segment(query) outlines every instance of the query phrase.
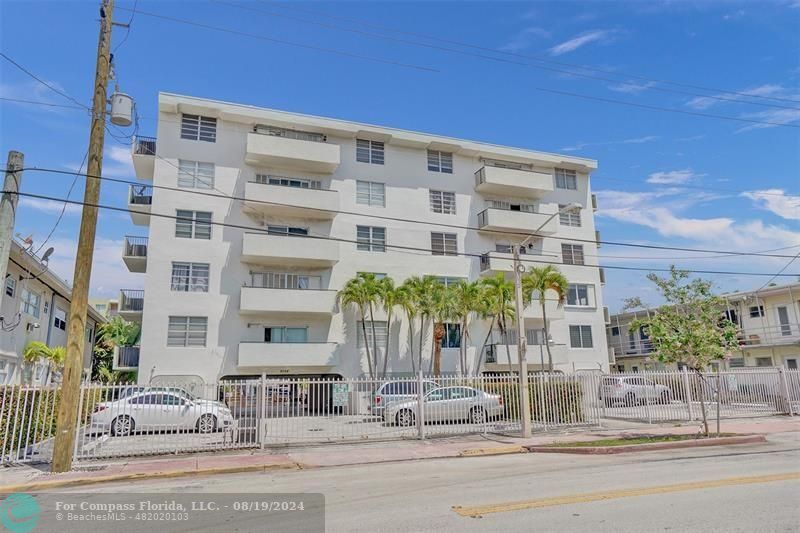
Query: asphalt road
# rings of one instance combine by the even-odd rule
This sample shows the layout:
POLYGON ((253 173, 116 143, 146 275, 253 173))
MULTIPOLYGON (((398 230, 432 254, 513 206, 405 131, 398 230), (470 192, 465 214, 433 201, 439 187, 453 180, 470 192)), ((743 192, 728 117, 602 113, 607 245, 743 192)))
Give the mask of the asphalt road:
MULTIPOLYGON (((168 480, 143 481, 93 487, 90 492, 245 492, 249 493, 320 492, 326 496, 326 532, 488 531, 558 531, 624 532, 677 531, 731 531, 754 532, 797 531, 800 523, 800 440, 795 433, 772 435, 768 444, 654 452, 612 456, 582 456, 551 454, 532 454, 387 463, 375 465, 168 480)), ((240 531, 273 530, 245 515, 208 517, 206 531, 240 531)), ((152 531, 154 525, 126 523, 119 531, 152 531)), ((172 531, 166 524, 158 525, 159 531, 172 531)), ((69 492, 88 492, 85 488, 69 492)))

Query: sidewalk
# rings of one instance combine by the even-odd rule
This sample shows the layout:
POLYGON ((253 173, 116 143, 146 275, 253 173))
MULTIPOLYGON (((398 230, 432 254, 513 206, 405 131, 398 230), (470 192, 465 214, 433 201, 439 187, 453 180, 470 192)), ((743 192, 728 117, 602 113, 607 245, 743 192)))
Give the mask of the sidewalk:
MULTIPOLYGON (((272 470, 303 469, 426 459, 482 456, 524 452, 523 446, 586 441, 637 434, 665 435, 670 434, 692 434, 698 431, 698 424, 679 426, 657 426, 644 424, 640 427, 589 429, 584 428, 565 432, 541 434, 525 439, 496 435, 473 435, 425 440, 389 441, 361 444, 346 444, 342 443, 258 451, 187 455, 152 458, 129 458, 112 461, 77 464, 75 470, 61 474, 52 474, 47 471, 50 465, 16 466, 0 470, 0 493, 41 490, 103 482, 229 473, 260 472, 272 470)), ((766 435, 777 433, 800 432, 800 418, 771 418, 723 421, 721 427, 722 432, 766 435)), ((711 423, 712 432, 716 427, 711 423)))

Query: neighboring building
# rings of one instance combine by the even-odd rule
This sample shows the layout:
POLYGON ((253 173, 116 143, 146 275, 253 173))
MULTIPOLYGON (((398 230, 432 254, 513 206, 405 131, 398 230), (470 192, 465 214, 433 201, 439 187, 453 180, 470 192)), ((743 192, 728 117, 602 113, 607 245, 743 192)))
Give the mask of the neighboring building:
MULTIPOLYGON (((45 379, 46 371, 43 365, 25 365, 22 356, 25 346, 31 341, 40 341, 52 347, 67 345, 67 324, 71 295, 71 288, 34 255, 17 242, 13 240, 0 310, 3 326, 0 330, 0 384, 40 383, 45 379)), ((92 352, 97 325, 106 322, 101 314, 89 306, 86 327, 86 339, 83 364, 84 370, 91 371, 92 352)))
POLYGON ((118 314, 119 303, 119 299, 102 299, 97 298, 89 300, 89 305, 95 309, 99 313, 107 319, 110 319, 118 314))
MULTIPOLYGON (((768 287, 759 291, 746 291, 721 295, 728 304, 727 317, 738 326, 740 350, 724 363, 725 368, 785 366, 790 369, 797 369, 800 361, 800 282, 786 285, 768 287)), ((652 345, 643 330, 630 330, 630 325, 637 317, 641 318, 654 311, 633 311, 612 315, 610 324, 607 328, 607 342, 610 350, 614 351, 615 362, 611 367, 620 372, 635 372, 646 369, 663 369, 664 365, 651 358, 652 345)))
MULTIPOLYGON (((138 179, 181 190, 152 189, 145 185, 132 187, 129 202, 134 224, 148 226, 147 236, 125 238, 124 260, 132 272, 145 272, 144 290, 121 290, 119 315, 142 323, 139 381, 189 380, 210 382, 222 377, 270 375, 364 375, 367 368, 355 311, 337 308, 337 291, 360 270, 389 275, 398 283, 413 275, 435 275, 446 283, 458 279, 474 279, 501 272, 511 277, 510 245, 523 237, 489 231, 534 232, 564 205, 575 202, 584 207, 579 212, 562 214, 546 223, 525 257, 555 263, 573 283, 567 306, 549 305, 555 368, 563 371, 608 369, 601 285, 603 272, 597 268, 597 248, 589 175, 596 167, 596 161, 164 93, 159 95, 158 139, 138 137, 132 151, 138 179), (381 215, 423 221, 425 225, 381 219, 381 215), (399 250, 390 244, 434 251, 399 250), (480 227, 479 231, 437 225, 480 227), (151 217, 150 211, 178 218, 151 217)), ((402 374, 411 371, 405 320, 398 310, 391 331, 389 372, 402 374)), ((449 326, 442 366, 443 372, 457 372, 459 334, 455 324, 449 326)), ((488 324, 478 321, 469 338, 468 355, 474 369, 488 324)), ((530 341, 541 340, 542 310, 533 305, 524 315, 530 341)), ((480 371, 504 371, 505 350, 490 349, 480 371)), ((532 370, 540 367, 539 347, 531 346, 528 359, 532 370)), ((386 339, 385 317, 377 325, 377 336, 386 339)), ((428 326, 426 352, 432 343, 428 326)))

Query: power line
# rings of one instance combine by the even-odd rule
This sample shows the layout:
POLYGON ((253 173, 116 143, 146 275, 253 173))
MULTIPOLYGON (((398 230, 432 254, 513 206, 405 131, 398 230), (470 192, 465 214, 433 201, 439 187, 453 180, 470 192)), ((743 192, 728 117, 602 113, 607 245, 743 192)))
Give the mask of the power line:
MULTIPOLYGON (((386 40, 397 43, 454 53, 502 63, 519 65, 583 78, 616 83, 624 83, 626 81, 557 68, 495 57, 438 45, 404 39, 323 22, 316 21, 247 6, 221 0, 211 0, 216 3, 272 17, 277 17, 325 28, 338 30, 368 37, 386 40)), ((646 86, 642 90, 650 90, 744 104, 794 110, 800 110, 800 107, 796 107, 760 102, 755 102, 715 95, 710 95, 655 86, 646 86)), ((499 53, 502 51, 487 49, 493 53, 499 53)), ((800 101, 796 103, 800 105, 800 101)))
POLYGON ((21 99, 5 97, 0 97, 0 100, 18 103, 51 107, 73 109, 86 110, 87 108, 64 104, 58 104, 46 102, 21 99))
MULTIPOLYGON (((119 48, 125 43, 128 38, 130 33, 131 25, 137 12, 138 0, 135 0, 133 7, 131 11, 131 15, 128 21, 125 25, 126 29, 126 33, 120 42, 116 45, 112 51, 112 55, 116 53, 119 48)), ((119 6, 117 9, 121 9, 119 6)))
MULTIPOLYGON (((363 217, 429 226, 468 230, 505 235, 529 236, 536 235, 529 232, 486 230, 477 227, 454 224, 423 221, 385 215, 371 214, 365 214, 361 212, 308 207, 264 200, 248 199, 244 197, 229 195, 221 192, 215 193, 193 189, 172 187, 163 185, 142 185, 140 182, 105 176, 91 176, 84 174, 89 177, 120 183, 157 189, 244 202, 261 204, 282 207, 301 207, 305 209, 321 212, 363 217)), ((648 249, 672 250, 676 251, 721 254, 731 256, 752 256, 778 258, 791 258, 791 255, 705 249, 644 244, 613 241, 599 241, 595 240, 544 235, 538 237, 572 242, 597 243, 618 246, 623 246, 648 249)), ((39 167, 27 167, 21 170, 54 173, 72 173, 64 170, 39 167)))
MULTIPOLYGON (((441 72, 433 68, 386 59, 372 56, 368 56, 346 51, 279 39, 260 34, 255 34, 232 29, 209 25, 204 23, 138 10, 138 15, 160 19, 184 25, 202 28, 214 31, 253 38, 275 43, 344 56, 384 64, 430 72, 441 72)), ((116 9, 127 11, 131 11, 130 9, 119 7, 116 9)))
POLYGON ((1 51, 0 56, 2 57, 26 74, 47 88, 87 110, 91 111, 91 108, 83 104, 68 94, 55 87, 34 74, 22 65, 17 62, 1 51))
MULTIPOLYGON (((152 212, 148 213, 126 208, 66 199, 31 193, 15 192, 12 193, 22 196, 61 202, 62 201, 72 204, 129 213, 145 214, 149 216, 185 222, 188 219, 173 215, 152 212)), ((562 265, 591 268, 615 269, 632 271, 669 272, 670 269, 631 267, 612 265, 571 264, 525 258, 520 260, 525 263, 562 265)), ((688 272, 700 274, 751 276, 796 277, 800 274, 741 272, 682 269, 688 272)), ((257 233, 274 234, 269 232, 268 228, 214 221, 208 221, 209 225, 245 230, 257 233)), ((336 237, 317 235, 306 235, 301 238, 339 242, 353 244, 359 244, 359 240, 336 237)), ((434 253, 434 249, 384 243, 383 248, 434 253)), ((481 258, 484 254, 480 253, 455 252, 440 255, 481 258)), ((6 194, 13 191, 1 191, 6 194)))
MULTIPOLYGON (((458 40, 448 39, 433 35, 399 29, 377 24, 368 20, 331 14, 299 7, 294 3, 290 4, 286 3, 275 2, 270 3, 270 7, 285 10, 291 10, 303 12, 336 20, 340 20, 354 23, 399 34, 423 38, 432 41, 445 43, 502 55, 527 59, 545 63, 569 67, 626 78, 659 83, 680 87, 739 96, 740 97, 787 102, 800 105, 800 100, 788 98, 754 94, 679 82, 616 71, 607 69, 555 60, 534 55, 482 46, 458 40)), ((714 98, 714 95, 699 95, 706 98, 714 98)), ((624 78, 614 82, 624 83, 624 78)))
POLYGON ((786 265, 782 268, 772 277, 759 288, 754 292, 757 293, 769 285, 774 279, 780 275, 794 263, 794 261, 800 258, 800 251, 793 258, 788 261, 786 265))
MULTIPOLYGON (((33 254, 37 254, 45 246, 57 229, 63 218, 68 205, 65 201, 55 223, 42 243, 33 254)), ((68 201, 74 188, 77 183, 78 177, 82 175, 81 173, 86 162, 89 152, 88 148, 80 164, 77 172, 67 192, 67 199, 68 201)))

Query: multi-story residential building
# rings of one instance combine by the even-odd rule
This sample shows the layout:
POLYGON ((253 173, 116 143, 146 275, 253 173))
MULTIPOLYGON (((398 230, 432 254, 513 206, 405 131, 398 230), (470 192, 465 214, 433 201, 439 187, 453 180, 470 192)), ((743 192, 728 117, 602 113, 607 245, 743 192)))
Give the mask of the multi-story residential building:
MULTIPOLYGON (((3 326, 0 330, 0 385, 24 383, 42 384, 44 380, 52 381, 57 375, 48 376, 44 364, 25 364, 22 355, 25 348, 30 341, 40 341, 51 347, 66 346, 67 338, 67 323, 72 289, 30 250, 30 246, 24 246, 16 241, 12 242, 0 312, 3 326)), ((86 339, 84 351, 83 367, 85 372, 90 372, 95 335, 98 326, 105 322, 103 316, 89 306, 86 323, 86 339)))
POLYGON ((118 314, 119 300, 115 298, 114 299, 102 298, 93 298, 89 300, 89 305, 102 315, 107 319, 110 319, 118 314))
MULTIPOLYGON (((721 295, 728 304, 727 317, 739 327, 739 350, 724 362, 724 368, 785 366, 790 369, 797 369, 800 358, 800 283, 767 287, 758 291, 745 291, 721 295)), ((630 329, 630 324, 636 319, 654 311, 644 310, 612 315, 607 331, 607 343, 615 358, 614 369, 621 372, 635 372, 645 369, 662 369, 663 365, 650 356, 653 349, 645 331, 630 329)))
MULTIPOLYGON (((160 94, 157 138, 139 138, 133 148, 134 167, 144 185, 131 188, 132 221, 145 227, 141 237, 127 238, 123 257, 131 271, 145 273, 144 290, 121 292, 119 314, 142 322, 139 381, 216 380, 222 377, 269 375, 320 375, 361 376, 367 368, 356 312, 337 306, 337 291, 360 271, 390 276, 398 283, 413 275, 434 275, 444 283, 502 273, 511 276, 510 246, 532 231, 540 235, 524 256, 528 262, 556 263, 572 283, 567 305, 548 305, 555 368, 563 371, 608 368, 601 286, 603 273, 597 267, 597 249, 589 175, 597 166, 592 160, 164 93, 160 94), (580 203, 582 209, 551 217, 569 203, 580 203)), ((480 369, 475 369, 489 324, 476 319, 467 349, 471 372, 507 369, 505 350, 489 350, 480 369)), ((396 311, 390 334, 389 373, 410 372, 407 323, 396 311)), ((457 372, 459 334, 454 323, 444 343, 442 370, 457 372)), ((531 343, 541 340, 542 310, 534 305, 525 312, 525 326, 531 343)), ((387 334, 386 316, 377 316, 376 333, 382 346, 387 334)), ((528 355, 533 370, 542 363, 535 345, 528 355)), ((431 346, 430 323, 423 347, 431 346)))

